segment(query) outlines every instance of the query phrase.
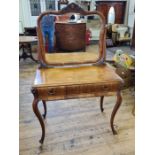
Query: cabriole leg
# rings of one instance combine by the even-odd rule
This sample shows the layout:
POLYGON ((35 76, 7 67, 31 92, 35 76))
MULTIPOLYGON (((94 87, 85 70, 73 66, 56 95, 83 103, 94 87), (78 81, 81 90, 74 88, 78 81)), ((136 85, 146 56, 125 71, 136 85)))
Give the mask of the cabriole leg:
POLYGON ((34 98, 32 106, 33 108, 33 110, 40 123, 42 130, 42 135, 40 140, 38 141, 42 144, 43 144, 45 136, 45 127, 43 119, 38 108, 38 106, 39 100, 35 98, 34 98))
POLYGON ((120 106, 122 101, 121 93, 119 90, 117 93, 117 100, 112 112, 110 122, 112 131, 114 135, 117 134, 116 129, 115 131, 114 124, 113 126, 115 116, 120 106))
POLYGON ((101 96, 100 101, 100 109, 102 113, 104 111, 103 104, 104 96, 101 96))
POLYGON ((44 109, 44 114, 42 115, 44 119, 46 118, 47 110, 46 101, 42 100, 43 105, 44 109))

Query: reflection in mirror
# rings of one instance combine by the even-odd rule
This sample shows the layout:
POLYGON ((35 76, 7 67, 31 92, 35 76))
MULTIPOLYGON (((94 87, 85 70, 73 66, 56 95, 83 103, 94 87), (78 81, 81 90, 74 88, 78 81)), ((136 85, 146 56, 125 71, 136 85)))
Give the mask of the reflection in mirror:
POLYGON ((44 15, 41 21, 41 28, 43 40, 43 45, 45 53, 45 58, 47 62, 52 63, 60 63, 60 59, 63 63, 73 63, 81 61, 83 62, 88 61, 96 61, 99 57, 99 36, 101 28, 102 20, 101 20, 99 15, 95 15, 83 16, 79 14, 75 13, 67 13, 69 14, 57 15, 44 15), (68 54, 68 57, 65 56, 68 54))
POLYGON ((111 6, 108 13, 108 24, 114 24, 115 22, 115 11, 113 6, 111 6))

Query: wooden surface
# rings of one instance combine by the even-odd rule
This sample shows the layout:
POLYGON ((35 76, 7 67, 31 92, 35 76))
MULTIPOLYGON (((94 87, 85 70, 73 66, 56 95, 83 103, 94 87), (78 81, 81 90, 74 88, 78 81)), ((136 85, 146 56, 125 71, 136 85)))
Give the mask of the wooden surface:
MULTIPOLYGON (((134 155, 134 140, 135 142, 134 133, 134 118, 131 112, 133 107, 134 99, 133 93, 133 89, 127 89, 122 92, 123 98, 123 102, 118 114, 116 118, 117 129, 119 129, 119 134, 114 136, 111 131, 109 124, 110 114, 115 101, 115 97, 104 97, 104 111, 103 115, 100 111, 99 104, 100 97, 92 98, 76 99, 56 101, 52 101, 48 102, 48 109, 47 118, 45 122, 47 128, 46 133, 46 140, 42 148, 38 142, 38 138, 41 134, 40 127, 36 117, 32 111, 32 103, 33 97, 30 91, 31 86, 33 82, 37 65, 30 61, 22 62, 21 60, 20 65, 20 76, 19 105, 20 111, 19 116, 19 129, 20 143, 19 145, 20 155, 53 155, 51 154, 58 155, 110 155, 134 155)), ((42 112, 42 106, 41 102, 39 106, 42 112)))
POLYGON ((99 11, 104 15, 106 19, 106 24, 108 21, 108 16, 109 10, 111 7, 112 6, 114 7, 115 11, 115 23, 120 24, 122 24, 124 21, 125 11, 126 5, 126 1, 119 1, 115 0, 117 1, 113 0, 115 1, 96 1, 97 7, 97 11, 99 11))
POLYGON ((86 46, 86 23, 76 23, 60 22, 56 22, 55 25, 56 44, 56 47, 61 50, 66 51, 77 51, 82 49, 85 50, 86 46))
POLYGON ((94 97, 106 95, 110 95, 111 92, 115 92, 120 91, 123 85, 123 80, 114 72, 112 68, 111 68, 106 65, 102 65, 104 66, 83 66, 79 67, 61 68, 37 69, 39 70, 36 71, 36 75, 34 83, 32 87, 32 92, 34 95, 34 97, 40 100, 50 101, 51 100, 69 99, 76 98, 91 97, 95 96, 94 97))
POLYGON ((58 86, 77 85, 96 84, 111 84, 109 85, 116 84, 121 85, 123 82, 123 80, 116 74, 112 68, 107 65, 102 65, 100 66, 88 66, 74 67, 56 68, 42 69, 38 69, 36 72, 36 76, 33 87, 37 87, 54 86, 58 86))
POLYGON ((76 52, 72 53, 59 53, 45 54, 45 60, 46 58, 47 62, 51 63, 50 62, 57 64, 61 64, 64 65, 66 63, 72 63, 72 64, 77 62, 78 61, 82 63, 84 63, 88 61, 90 62, 91 61, 96 61, 98 59, 99 55, 99 53, 97 52, 76 52))
POLYGON ((37 40, 38 40, 36 36, 19 36, 19 43, 26 43, 37 42, 37 40))

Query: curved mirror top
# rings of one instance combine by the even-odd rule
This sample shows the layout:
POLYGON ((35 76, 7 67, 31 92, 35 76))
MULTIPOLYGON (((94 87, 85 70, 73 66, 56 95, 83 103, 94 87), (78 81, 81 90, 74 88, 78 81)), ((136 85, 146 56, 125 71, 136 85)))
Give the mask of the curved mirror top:
POLYGON ((43 56, 47 64, 75 64, 91 62, 95 62, 99 59, 100 55, 100 48, 99 42, 101 33, 101 29, 103 25, 103 23, 100 16, 96 14, 88 15, 82 15, 79 13, 74 13, 70 12, 72 13, 66 13, 62 15, 47 14, 42 17, 40 22, 41 34, 42 41, 41 46, 44 54, 43 56))

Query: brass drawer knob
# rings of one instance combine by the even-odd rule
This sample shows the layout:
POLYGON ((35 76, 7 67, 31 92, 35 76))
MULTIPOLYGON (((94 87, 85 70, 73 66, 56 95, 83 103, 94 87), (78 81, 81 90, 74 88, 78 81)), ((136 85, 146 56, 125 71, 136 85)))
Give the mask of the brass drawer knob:
POLYGON ((48 92, 48 95, 54 95, 55 93, 54 89, 50 89, 48 92))

